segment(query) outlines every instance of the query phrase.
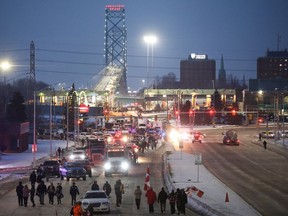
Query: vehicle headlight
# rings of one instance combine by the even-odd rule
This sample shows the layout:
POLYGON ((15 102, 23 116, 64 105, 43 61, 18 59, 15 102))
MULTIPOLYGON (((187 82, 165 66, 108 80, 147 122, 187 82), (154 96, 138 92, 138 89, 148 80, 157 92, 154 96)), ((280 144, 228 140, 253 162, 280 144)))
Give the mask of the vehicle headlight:
POLYGON ((134 151, 136 153, 138 153, 139 149, 138 151, 138 148, 135 148, 134 151))
POLYGON ((108 162, 104 164, 104 169, 107 170, 111 169, 111 163, 108 162))
POLYGON ((174 130, 171 130, 170 134, 169 138, 170 136, 170 139, 175 140, 177 140, 179 136, 179 135, 178 131, 174 130))
POLYGON ((127 161, 124 161, 121 163, 121 167, 123 170, 127 170, 129 166, 129 165, 127 161))
POLYGON ((75 157, 75 155, 70 155, 70 157, 69 157, 72 161, 75 157))
POLYGON ((123 142, 127 142, 128 141, 128 137, 125 136, 122 138, 123 142))
POLYGON ((108 137, 107 140, 108 142, 112 142, 112 138, 110 137, 108 137))
POLYGON ((80 155, 81 159, 85 159, 85 155, 83 154, 84 155, 80 155))
POLYGON ((104 202, 101 204, 106 205, 107 205, 108 207, 109 203, 110 202, 104 202))

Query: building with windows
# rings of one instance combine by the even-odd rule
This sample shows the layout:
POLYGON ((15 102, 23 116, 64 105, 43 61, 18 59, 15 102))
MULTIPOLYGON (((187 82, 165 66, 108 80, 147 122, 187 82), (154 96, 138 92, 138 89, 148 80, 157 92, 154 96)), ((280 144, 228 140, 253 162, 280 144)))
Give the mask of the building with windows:
POLYGON ((256 91, 260 90, 265 91, 273 91, 277 90, 280 91, 284 90, 288 90, 288 52, 286 48, 284 51, 267 51, 267 55, 264 57, 259 57, 257 60, 257 79, 250 79, 249 82, 249 90, 252 91, 256 91))
POLYGON ((209 60, 207 55, 202 55, 191 53, 193 54, 189 55, 188 60, 181 60, 180 65, 180 88, 185 89, 210 89, 214 88, 214 84, 216 77, 216 61, 214 60, 209 60))

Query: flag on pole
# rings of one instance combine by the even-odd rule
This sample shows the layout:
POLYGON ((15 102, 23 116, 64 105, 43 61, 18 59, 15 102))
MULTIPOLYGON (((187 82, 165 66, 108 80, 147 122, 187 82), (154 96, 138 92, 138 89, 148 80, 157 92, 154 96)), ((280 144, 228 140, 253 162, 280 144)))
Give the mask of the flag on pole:
POLYGON ((150 169, 151 168, 147 167, 146 174, 145 178, 144 191, 147 191, 150 186, 150 169))

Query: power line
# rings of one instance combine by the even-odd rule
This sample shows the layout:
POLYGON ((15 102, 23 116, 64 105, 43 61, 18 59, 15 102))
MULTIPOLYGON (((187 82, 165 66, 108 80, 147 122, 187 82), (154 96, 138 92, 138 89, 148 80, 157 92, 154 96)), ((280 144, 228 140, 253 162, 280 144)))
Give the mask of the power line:
POLYGON ((18 52, 27 51, 30 49, 15 49, 13 50, 0 50, 0 52, 4 52, 2 53, 7 52, 18 52))
MULTIPOLYGON (((62 50, 44 49, 35 49, 39 51, 50 52, 66 53, 75 54, 80 54, 104 56, 104 54, 102 53, 91 52, 75 51, 62 50)), ((153 56, 153 58, 158 59, 166 59, 183 60, 187 60, 187 58, 185 57, 161 56, 153 56)), ((228 61, 248 61, 254 62, 258 60, 253 59, 234 59, 226 58, 223 60, 228 61)), ((147 56, 143 55, 127 55, 127 57, 143 58, 147 58, 147 56)), ((212 60, 220 61, 222 59, 209 59, 212 60)))
MULTIPOLYGON (((55 63, 68 64, 76 64, 83 65, 96 66, 100 66, 105 67, 105 65, 103 64, 91 63, 77 62, 67 61, 49 60, 41 59, 37 59, 36 62, 38 61, 41 62, 55 63)), ((153 66, 153 69, 170 70, 179 70, 179 68, 177 67, 169 67, 157 66, 153 66)), ((237 71, 241 72, 256 71, 253 69, 224 69, 227 71, 237 71)), ((144 69, 148 67, 146 66, 132 65, 128 65, 128 68, 142 68, 144 69)), ((150 68, 152 68, 151 65, 150 68)))

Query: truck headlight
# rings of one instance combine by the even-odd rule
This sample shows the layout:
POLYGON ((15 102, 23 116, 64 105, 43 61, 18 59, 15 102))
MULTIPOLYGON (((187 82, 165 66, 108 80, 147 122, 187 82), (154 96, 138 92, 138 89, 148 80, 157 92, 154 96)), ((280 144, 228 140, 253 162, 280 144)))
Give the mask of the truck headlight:
POLYGON ((70 160, 73 160, 75 157, 75 155, 70 155, 69 159, 70 157, 70 160))
POLYGON ((129 166, 129 165, 127 161, 124 161, 121 163, 121 167, 123 170, 127 170, 129 166))
POLYGON ((127 142, 128 141, 128 137, 126 136, 125 135, 122 139, 123 142, 127 142))
POLYGON ((82 158, 80 159, 85 159, 85 155, 84 154, 80 156, 82 158))
POLYGON ((110 170, 111 168, 111 163, 108 162, 104 164, 104 169, 106 170, 110 170))

